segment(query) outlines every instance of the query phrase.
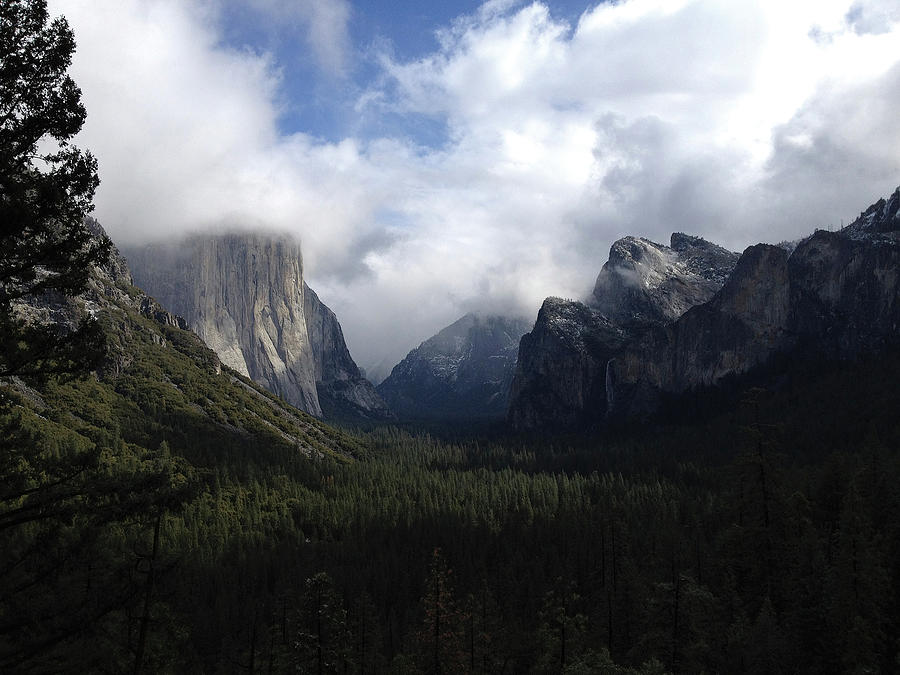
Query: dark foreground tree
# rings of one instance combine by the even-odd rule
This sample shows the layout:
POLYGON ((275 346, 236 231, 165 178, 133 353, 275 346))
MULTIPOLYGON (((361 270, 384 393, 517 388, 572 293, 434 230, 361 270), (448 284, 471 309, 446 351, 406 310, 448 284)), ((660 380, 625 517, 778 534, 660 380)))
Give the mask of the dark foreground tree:
POLYGON ((421 603, 423 614, 423 620, 417 638, 421 668, 424 672, 436 675, 463 672, 466 664, 465 653, 463 646, 463 626, 465 622, 455 600, 451 579, 452 573, 441 550, 435 548, 432 553, 428 576, 421 603))
POLYGON ((104 237, 96 237, 86 226, 85 217, 91 210, 93 195, 99 183, 95 158, 70 143, 84 123, 86 114, 79 89, 67 73, 75 47, 73 35, 64 18, 49 19, 45 0, 4 0, 0 5, 0 228, 0 377, 36 375, 90 369, 102 352, 100 331, 89 318, 71 325, 47 322, 45 316, 25 310, 19 301, 41 297, 45 306, 56 307, 85 289, 92 267, 107 261, 111 243, 104 237))
POLYGON ((318 674, 348 672, 350 655, 352 650, 352 639, 348 625, 346 612, 341 599, 327 573, 321 572, 305 580, 305 591, 300 609, 299 626, 294 647, 296 652, 298 669, 302 672, 318 674))
MULTIPOLYGON (((156 513, 156 541, 165 508, 178 502, 186 481, 165 447, 154 453, 130 446, 117 437, 89 438, 77 431, 77 421, 51 410, 37 416, 29 404, 35 393, 16 394, 16 381, 53 388, 53 375, 84 376, 97 365, 104 352, 101 328, 73 299, 86 289, 95 267, 107 262, 111 244, 102 233, 92 232, 86 220, 98 182, 96 161, 70 143, 86 119, 80 91, 67 73, 75 47, 73 35, 64 18, 49 19, 45 0, 3 0, 0 4, 0 672, 68 672, 137 670, 148 660, 145 634, 153 607, 152 574, 135 575, 135 547, 148 529, 142 514, 156 513), (141 630, 130 630, 135 615, 141 630)), ((158 565, 155 545, 149 566, 158 565)))

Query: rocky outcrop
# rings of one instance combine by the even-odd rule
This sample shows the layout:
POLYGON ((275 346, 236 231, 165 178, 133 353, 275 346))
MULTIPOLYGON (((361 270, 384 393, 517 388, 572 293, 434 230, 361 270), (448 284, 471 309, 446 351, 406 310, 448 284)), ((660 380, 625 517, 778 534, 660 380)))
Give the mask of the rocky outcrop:
POLYGON ((527 321, 508 317, 467 314, 411 351, 379 386, 378 391, 393 409, 404 418, 429 420, 502 418, 506 412, 520 338, 529 328, 527 321))
POLYGON ((222 362, 299 408, 319 417, 340 407, 336 399, 346 399, 348 406, 376 414, 386 410, 372 388, 360 375, 346 348, 337 320, 304 283, 302 256, 298 242, 284 235, 248 232, 192 237, 176 244, 149 246, 126 251, 137 284, 159 299, 164 306, 187 320, 192 329, 218 354, 222 362), (323 407, 319 390, 326 392, 327 403, 323 407))
POLYGON ((687 309, 707 301, 719 290, 734 267, 739 256, 703 239, 675 232, 671 237, 671 246, 665 246, 642 238, 626 237, 615 242, 611 248, 608 262, 602 268, 588 303, 591 307, 611 321, 624 325, 639 323, 664 323, 679 318, 687 309))
MULTIPOLYGON (((900 217, 892 217, 894 231, 865 230, 857 228, 847 233, 820 231, 799 245, 789 260, 790 302, 789 330, 794 331, 800 340, 814 343, 818 348, 840 357, 878 348, 897 339, 900 317, 900 217)), ((894 194, 894 205, 900 200, 899 192, 894 194)))
MULTIPOLYGON (((167 347, 165 329, 169 327, 187 330, 187 322, 181 317, 163 308, 160 303, 135 287, 133 277, 126 261, 117 247, 111 244, 109 257, 102 265, 93 267, 88 273, 85 287, 78 296, 65 296, 55 291, 50 291, 20 299, 12 308, 28 325, 39 326, 49 334, 69 334, 77 330, 85 321, 92 322, 104 333, 104 353, 97 366, 96 375, 101 378, 116 377, 132 364, 133 356, 123 347, 130 338, 125 333, 137 330, 155 345, 167 347), (127 319, 128 312, 148 318, 150 322, 136 325, 127 319)), ((189 333, 185 340, 206 352, 199 360, 202 368, 218 373, 221 368, 219 359, 205 348, 202 342, 196 335, 189 333)), ((85 227, 97 239, 108 240, 105 230, 94 218, 85 218, 85 227)))
MULTIPOLYGON (((718 385, 724 378, 740 375, 771 362, 774 356, 800 354, 808 358, 848 358, 900 343, 900 188, 888 199, 881 200, 861 214, 854 223, 838 232, 820 231, 792 246, 755 245, 748 248, 713 296, 690 307, 667 322, 663 316, 676 314, 684 299, 695 300, 708 290, 697 284, 687 293, 675 283, 676 294, 660 269, 675 269, 665 251, 658 255, 648 244, 637 255, 623 256, 620 251, 633 251, 633 238, 614 245, 604 287, 608 295, 605 305, 595 299, 593 308, 584 307, 554 335, 554 320, 566 310, 556 301, 546 304, 532 334, 523 338, 509 419, 520 428, 558 427, 615 422, 656 412, 662 397, 718 385), (548 392, 564 389, 561 378, 577 383, 573 388, 590 394, 556 398, 548 405, 548 392), (641 283, 629 286, 613 281, 619 268, 626 270, 623 278, 637 277, 641 283), (611 326, 621 331, 619 343, 607 339, 611 326), (608 297, 617 297, 622 304, 615 307, 608 297), (575 371, 581 369, 580 384, 575 371)), ((710 270, 700 277, 716 282, 722 277, 710 270)))
POLYGON ((532 331, 521 338, 517 365, 511 388, 508 418, 519 429, 544 428, 570 428, 589 424, 593 416, 606 410, 605 367, 627 340, 628 332, 583 303, 551 297, 544 301, 532 331))
POLYGON ((861 213, 858 219, 842 231, 852 238, 869 238, 873 235, 884 234, 890 239, 896 240, 898 235, 900 216, 900 187, 888 199, 882 198, 861 213))
MULTIPOLYGON (((707 301, 717 292, 734 268, 739 256, 700 238, 675 232, 668 247, 642 238, 626 237, 614 243, 587 303, 551 298, 544 302, 532 331, 522 338, 512 390, 508 418, 516 428, 569 428, 594 424, 605 419, 609 410, 618 404, 614 384, 617 372, 610 367, 614 360, 622 356, 627 345, 640 341, 651 343, 660 339, 656 332, 691 308, 707 301)), ((629 389, 629 402, 641 398, 639 384, 629 389)))

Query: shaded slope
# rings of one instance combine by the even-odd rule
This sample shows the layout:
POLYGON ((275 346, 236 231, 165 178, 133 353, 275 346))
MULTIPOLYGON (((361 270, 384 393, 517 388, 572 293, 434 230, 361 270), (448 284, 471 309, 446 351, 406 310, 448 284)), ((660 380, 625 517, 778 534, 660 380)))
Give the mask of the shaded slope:
MULTIPOLYGON (((42 330, 66 333, 83 318, 91 315, 107 337, 107 350, 101 371, 79 378, 0 379, 0 625, 0 669, 4 672, 132 672, 136 653, 143 653, 146 673, 194 669, 183 664, 194 660, 182 649, 188 633, 180 627, 145 640, 144 627, 172 620, 170 605, 187 597, 228 559, 226 552, 245 536, 259 546, 261 541, 277 542, 294 527, 286 492, 319 485, 319 474, 361 452, 355 439, 286 404, 229 368, 178 318, 134 286, 124 261, 116 254, 107 266, 93 271, 88 290, 77 298, 43 295, 15 308, 42 330), (192 569, 200 571, 176 593, 154 594, 153 583, 179 583, 192 569), (176 657, 183 667, 171 667, 176 657)), ((196 611, 196 599, 186 599, 182 617, 196 611)), ((199 635, 209 621, 194 628, 199 635)))
MULTIPOLYGON (((589 426, 602 421, 616 401, 607 391, 611 373, 608 366, 625 346, 654 333, 690 309, 711 299, 735 267, 739 255, 697 237, 674 232, 668 246, 637 237, 626 237, 615 242, 597 278, 592 295, 585 303, 557 298, 545 300, 532 330, 522 338, 511 392, 508 419, 518 429, 559 429, 589 426)), ((636 387, 630 393, 631 400, 637 401, 645 394, 636 387)))

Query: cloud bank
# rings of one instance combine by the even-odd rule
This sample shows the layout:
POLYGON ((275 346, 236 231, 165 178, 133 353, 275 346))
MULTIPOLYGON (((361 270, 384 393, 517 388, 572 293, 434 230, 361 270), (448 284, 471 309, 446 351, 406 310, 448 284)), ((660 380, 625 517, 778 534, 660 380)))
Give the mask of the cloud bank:
MULTIPOLYGON (((96 214, 115 240, 125 244, 170 237, 195 230, 236 226, 284 229, 301 236, 309 282, 340 317, 352 352, 362 366, 401 358, 406 351, 471 309, 534 315, 545 295, 582 297, 588 292, 613 240, 630 233, 666 242, 671 231, 693 232, 738 251, 757 241, 789 240, 849 218, 900 183, 900 15, 893 1, 637 0, 588 6, 575 24, 557 20, 551 3, 488 2, 472 15, 459 17, 438 34, 439 49, 412 61, 397 61, 389 50, 349 44, 348 17, 357 10, 343 2, 295 4, 298 20, 310 30, 309 53, 329 70, 346 72, 350 59, 374 59, 378 77, 356 85, 363 91, 352 112, 363 130, 384 117, 403 121, 390 136, 348 132, 345 139, 327 143, 311 133, 280 134, 277 122, 286 97, 279 65, 264 51, 237 50, 224 45, 215 4, 162 0, 70 1, 51 4, 51 10, 69 17, 79 46, 72 74, 82 88, 89 119, 79 141, 99 157, 101 178, 96 214), (422 142, 417 128, 439 128, 439 141, 422 142)), ((290 3, 255 0, 276 21, 290 3)))

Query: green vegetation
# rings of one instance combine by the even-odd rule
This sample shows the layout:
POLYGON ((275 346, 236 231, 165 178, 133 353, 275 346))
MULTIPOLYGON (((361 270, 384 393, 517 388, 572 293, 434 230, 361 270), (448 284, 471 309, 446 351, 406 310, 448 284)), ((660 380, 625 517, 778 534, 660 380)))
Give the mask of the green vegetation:
MULTIPOLYGON (((104 377, 9 379, 2 391, 7 403, 0 418, 3 486, 0 505, 0 670, 130 669, 139 663, 152 669, 157 658, 151 648, 157 619, 150 589, 164 587, 158 573, 180 557, 191 558, 202 549, 208 560, 222 554, 230 532, 210 514, 222 507, 237 513, 255 484, 260 498, 277 490, 269 481, 277 475, 289 475, 301 484, 318 485, 320 468, 345 463, 364 448, 360 442, 282 403, 237 374, 221 368, 216 357, 193 333, 159 323, 135 310, 132 294, 126 292, 97 315, 97 322, 108 336, 104 377), (187 538, 173 530, 173 523, 196 517, 198 528, 187 538)), ((271 494, 261 502, 272 513, 242 522, 241 531, 258 531, 258 538, 285 529, 276 521, 290 517, 284 504, 273 505, 271 494)))

